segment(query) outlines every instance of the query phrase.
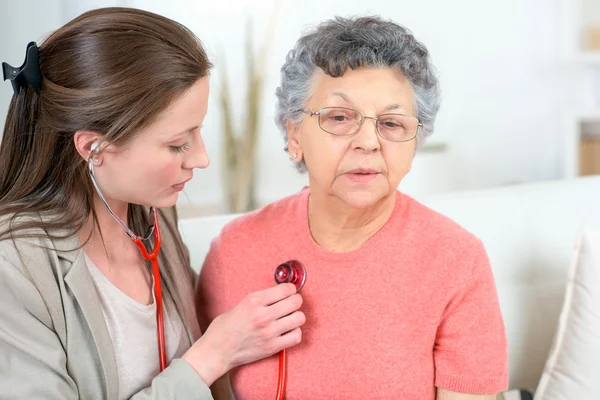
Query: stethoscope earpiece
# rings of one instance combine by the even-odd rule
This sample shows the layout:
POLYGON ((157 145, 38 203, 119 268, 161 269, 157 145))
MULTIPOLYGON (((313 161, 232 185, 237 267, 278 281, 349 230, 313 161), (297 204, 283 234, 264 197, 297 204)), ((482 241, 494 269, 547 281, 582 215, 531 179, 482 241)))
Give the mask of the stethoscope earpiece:
POLYGON ((99 151, 100 141, 96 141, 92 143, 90 147, 90 151, 91 153, 95 153, 99 151))
POLYGON ((277 266, 274 273, 274 278, 277 284, 288 283, 293 283, 296 287, 297 293, 304 286, 306 279, 306 271, 302 263, 296 260, 291 260, 277 266))
POLYGON ((107 141, 103 140, 95 140, 90 146, 90 152, 88 156, 90 158, 102 152, 109 144, 107 141))

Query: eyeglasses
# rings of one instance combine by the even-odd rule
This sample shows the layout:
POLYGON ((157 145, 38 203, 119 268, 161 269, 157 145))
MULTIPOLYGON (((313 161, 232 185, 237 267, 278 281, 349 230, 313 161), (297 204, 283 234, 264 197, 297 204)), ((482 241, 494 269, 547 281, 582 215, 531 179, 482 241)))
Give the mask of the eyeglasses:
POLYGON ((317 115, 319 127, 324 131, 330 134, 338 136, 350 136, 355 134, 361 127, 365 119, 371 119, 375 121, 376 130, 380 137, 387 140, 395 142, 404 142, 412 140, 417 136, 418 130, 422 125, 417 118, 409 116, 403 114, 389 113, 382 114, 376 117, 365 117, 359 112, 350 108, 340 107, 325 107, 316 112, 310 109, 303 109, 302 111, 310 116, 317 115))

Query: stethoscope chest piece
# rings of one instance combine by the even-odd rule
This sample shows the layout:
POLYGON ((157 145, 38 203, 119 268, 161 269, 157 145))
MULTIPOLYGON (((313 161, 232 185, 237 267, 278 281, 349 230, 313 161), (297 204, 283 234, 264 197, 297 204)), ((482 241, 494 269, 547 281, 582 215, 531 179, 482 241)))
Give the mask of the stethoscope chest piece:
POLYGON ((306 279, 306 271, 302 263, 296 260, 291 260, 277 266, 275 270, 274 277, 277 284, 288 283, 293 283, 296 287, 296 291, 298 291, 304 286, 306 279))

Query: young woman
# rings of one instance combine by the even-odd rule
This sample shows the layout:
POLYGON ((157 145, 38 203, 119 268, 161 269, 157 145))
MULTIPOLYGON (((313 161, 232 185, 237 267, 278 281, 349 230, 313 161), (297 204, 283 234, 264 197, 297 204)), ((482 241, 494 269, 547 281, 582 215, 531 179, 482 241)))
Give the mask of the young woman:
POLYGON ((133 9, 108 8, 87 12, 54 32, 38 47, 30 42, 23 67, 15 68, 3 63, 4 78, 11 81, 15 92, 10 105, 0 149, 0 378, 1 396, 12 399, 212 399, 209 387, 230 368, 263 358, 300 342, 304 315, 298 310, 302 302, 291 283, 252 293, 217 318, 201 337, 194 307, 194 277, 187 252, 177 231, 176 199, 196 168, 207 168, 209 161, 200 131, 207 111, 210 63, 200 43, 188 29, 165 17, 133 9), (159 249, 158 262, 160 272, 141 254, 159 249))

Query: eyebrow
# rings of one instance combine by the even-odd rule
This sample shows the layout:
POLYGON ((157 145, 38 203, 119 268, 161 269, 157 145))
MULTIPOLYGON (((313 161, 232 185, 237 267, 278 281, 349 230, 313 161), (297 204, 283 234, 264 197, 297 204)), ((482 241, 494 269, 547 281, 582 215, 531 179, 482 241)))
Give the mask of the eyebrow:
POLYGON ((345 101, 349 103, 353 103, 350 99, 346 94, 342 92, 337 91, 332 93, 327 97, 337 96, 341 98, 345 101))
POLYGON ((405 107, 403 105, 399 104, 389 104, 384 110, 384 111, 388 111, 400 109, 404 109, 405 107))
POLYGON ((172 137, 177 138, 177 137, 189 134, 190 132, 198 128, 200 126, 199 125, 192 127, 187 129, 187 130, 182 131, 173 135, 172 137))
MULTIPOLYGON (((327 97, 337 96, 341 98, 345 101, 349 103, 354 104, 354 103, 350 98, 348 95, 343 92, 341 92, 337 91, 332 93, 327 97)), ((394 110, 401 109, 405 109, 406 107, 401 104, 397 103, 393 103, 385 107, 384 112, 394 110)))

